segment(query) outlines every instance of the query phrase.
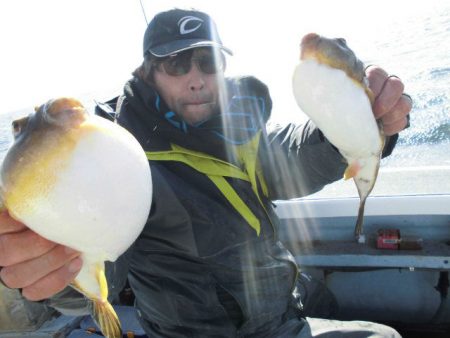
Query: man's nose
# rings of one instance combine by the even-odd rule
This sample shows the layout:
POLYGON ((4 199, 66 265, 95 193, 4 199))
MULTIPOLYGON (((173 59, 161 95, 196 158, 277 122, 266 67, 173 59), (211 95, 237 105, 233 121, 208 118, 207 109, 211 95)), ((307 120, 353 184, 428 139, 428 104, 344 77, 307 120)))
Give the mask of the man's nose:
POLYGON ((204 78, 205 74, 200 70, 197 64, 194 60, 191 60, 191 69, 189 73, 188 72, 189 78, 189 86, 190 90, 194 91, 199 90, 203 88, 205 84, 205 80, 204 78))

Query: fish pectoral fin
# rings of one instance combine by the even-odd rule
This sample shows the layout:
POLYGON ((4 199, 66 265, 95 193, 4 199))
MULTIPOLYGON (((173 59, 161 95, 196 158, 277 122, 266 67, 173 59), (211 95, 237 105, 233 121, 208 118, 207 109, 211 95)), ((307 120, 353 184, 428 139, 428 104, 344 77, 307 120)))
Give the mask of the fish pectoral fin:
POLYGON ((102 301, 97 299, 93 301, 93 306, 92 317, 99 327, 102 333, 105 337, 112 338, 122 338, 122 331, 119 319, 111 304, 107 301, 102 301))
POLYGON ((359 162, 357 161, 353 161, 353 162, 349 164, 344 173, 344 179, 347 180, 356 176, 361 168, 361 166, 359 162))

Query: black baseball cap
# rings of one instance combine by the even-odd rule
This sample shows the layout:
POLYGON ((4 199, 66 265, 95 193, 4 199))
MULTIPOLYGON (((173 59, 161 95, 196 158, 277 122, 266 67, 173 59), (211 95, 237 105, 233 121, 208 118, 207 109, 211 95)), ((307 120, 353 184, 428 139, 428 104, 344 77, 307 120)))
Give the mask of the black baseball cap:
POLYGON ((143 48, 144 57, 148 54, 158 57, 163 57, 178 53, 182 51, 194 48, 211 46, 212 47, 217 47, 232 55, 231 50, 223 46, 218 33, 216 25, 210 16, 205 13, 195 10, 184 10, 178 8, 162 12, 156 15, 149 24, 144 35, 143 48))

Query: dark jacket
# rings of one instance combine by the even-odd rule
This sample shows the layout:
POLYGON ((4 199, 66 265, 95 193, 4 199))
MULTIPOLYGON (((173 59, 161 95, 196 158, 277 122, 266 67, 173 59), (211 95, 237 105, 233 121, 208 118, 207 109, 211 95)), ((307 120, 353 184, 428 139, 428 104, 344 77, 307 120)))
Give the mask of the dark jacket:
POLYGON ((109 270, 109 286, 120 290, 127 270, 130 284, 136 296, 136 305, 141 323, 150 337, 288 337, 298 332, 303 324, 301 320, 290 321, 300 304, 293 294, 298 270, 294 258, 277 238, 278 219, 273 209, 272 200, 299 197, 318 191, 325 185, 341 178, 346 166, 341 155, 310 122, 300 126, 292 125, 265 127, 270 116, 271 100, 266 86, 251 76, 227 80, 227 93, 223 108, 214 118, 194 127, 185 124, 172 113, 152 88, 135 78, 127 83, 124 95, 119 101, 117 121, 135 135, 150 159, 153 184, 153 201, 148 221, 143 231, 132 247, 109 270), (222 119, 226 120, 227 129, 223 127, 222 119))

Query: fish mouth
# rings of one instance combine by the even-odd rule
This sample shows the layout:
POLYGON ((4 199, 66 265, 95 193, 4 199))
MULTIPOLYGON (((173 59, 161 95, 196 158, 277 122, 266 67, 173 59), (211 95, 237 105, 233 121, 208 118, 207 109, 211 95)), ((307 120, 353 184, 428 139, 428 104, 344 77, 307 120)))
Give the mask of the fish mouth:
POLYGON ((308 33, 302 38, 301 45, 309 45, 314 43, 317 42, 318 39, 320 39, 320 35, 319 35, 316 33, 308 33))
POLYGON ((303 60, 313 57, 317 49, 317 46, 320 40, 320 35, 319 35, 315 33, 307 33, 302 39, 300 45, 301 50, 300 59, 303 60))

